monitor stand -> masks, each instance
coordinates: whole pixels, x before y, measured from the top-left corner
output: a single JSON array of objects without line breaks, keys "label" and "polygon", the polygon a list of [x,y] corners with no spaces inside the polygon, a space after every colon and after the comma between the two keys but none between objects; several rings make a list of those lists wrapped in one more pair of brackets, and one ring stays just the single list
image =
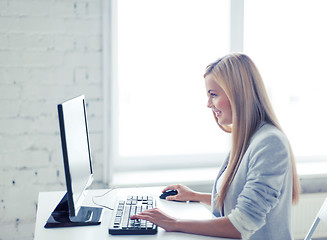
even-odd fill
[{"label": "monitor stand", "polygon": [[69,216],[68,201],[67,192],[62,199],[56,207],[47,221],[47,222],[44,227],[47,228],[71,227],[76,226],[83,226],[98,225],[101,223],[102,209],[103,208],[89,207],[82,206],[78,212],[77,216],[73,217]]}]

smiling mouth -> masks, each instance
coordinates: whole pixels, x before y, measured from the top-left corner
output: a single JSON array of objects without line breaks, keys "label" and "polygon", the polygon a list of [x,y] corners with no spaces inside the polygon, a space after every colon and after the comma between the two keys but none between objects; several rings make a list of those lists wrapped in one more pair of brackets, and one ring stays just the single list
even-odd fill
[{"label": "smiling mouth", "polygon": [[215,115],[217,118],[221,116],[222,112],[218,110],[213,112],[215,113]]}]

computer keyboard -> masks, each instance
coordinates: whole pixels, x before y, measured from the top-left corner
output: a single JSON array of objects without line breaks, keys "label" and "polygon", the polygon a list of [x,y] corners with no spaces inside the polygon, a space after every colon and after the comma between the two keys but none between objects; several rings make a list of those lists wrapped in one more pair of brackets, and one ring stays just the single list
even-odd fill
[{"label": "computer keyboard", "polygon": [[150,222],[145,220],[139,219],[135,220],[131,220],[130,217],[131,216],[141,212],[147,209],[151,209],[156,207],[156,203],[152,196],[128,196],[126,199],[118,200],[115,206],[109,228],[109,234],[116,235],[124,235],[147,234],[157,234],[157,226]]}]

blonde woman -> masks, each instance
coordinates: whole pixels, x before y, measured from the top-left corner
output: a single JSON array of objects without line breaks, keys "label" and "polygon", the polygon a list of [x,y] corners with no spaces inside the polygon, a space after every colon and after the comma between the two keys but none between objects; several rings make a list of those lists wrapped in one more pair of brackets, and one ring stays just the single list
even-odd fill
[{"label": "blonde woman", "polygon": [[187,187],[179,184],[166,187],[163,191],[174,189],[178,191],[178,195],[166,197],[167,200],[192,201],[199,201],[211,205],[212,211],[216,218],[205,220],[183,220],[172,218],[158,209],[148,210],[132,217],[148,220],[163,228],[167,231],[177,231],[196,234],[213,236],[256,240],[269,239],[281,239],[286,240],[293,239],[291,231],[291,205],[298,200],[300,188],[293,155],[288,141],[280,126],[272,108],[261,77],[256,67],[250,58],[243,54],[230,54],[209,65],[204,75],[208,99],[208,107],[212,109],[216,121],[221,129],[232,134],[232,144],[230,153],[220,169],[211,194],[201,193],[193,191]]}]

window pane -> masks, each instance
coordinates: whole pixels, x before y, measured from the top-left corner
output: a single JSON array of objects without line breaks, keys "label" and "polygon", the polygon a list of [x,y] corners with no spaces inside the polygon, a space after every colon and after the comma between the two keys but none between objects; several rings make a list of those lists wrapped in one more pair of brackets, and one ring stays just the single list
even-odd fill
[{"label": "window pane", "polygon": [[145,0],[118,0],[118,66],[119,108],[119,154],[124,157],[135,156],[202,154],[217,153],[228,150],[226,136],[218,127],[214,121],[211,110],[206,107],[207,98],[204,84],[203,75],[206,66],[217,58],[227,53],[229,46],[229,1],[204,0],[200,1],[180,0],[167,0],[163,1]]},{"label": "window pane", "polygon": [[264,1],[258,0],[245,1],[244,50],[256,63],[262,75],[270,94],[275,110],[284,130],[287,134],[293,147],[295,155],[300,159],[309,156],[322,156],[326,160],[326,142],[325,137],[327,133],[327,113],[324,109],[326,101],[325,97],[327,90],[327,79],[325,71],[326,65],[327,45],[326,16],[327,1],[321,0],[309,0],[303,1],[287,0]]}]

